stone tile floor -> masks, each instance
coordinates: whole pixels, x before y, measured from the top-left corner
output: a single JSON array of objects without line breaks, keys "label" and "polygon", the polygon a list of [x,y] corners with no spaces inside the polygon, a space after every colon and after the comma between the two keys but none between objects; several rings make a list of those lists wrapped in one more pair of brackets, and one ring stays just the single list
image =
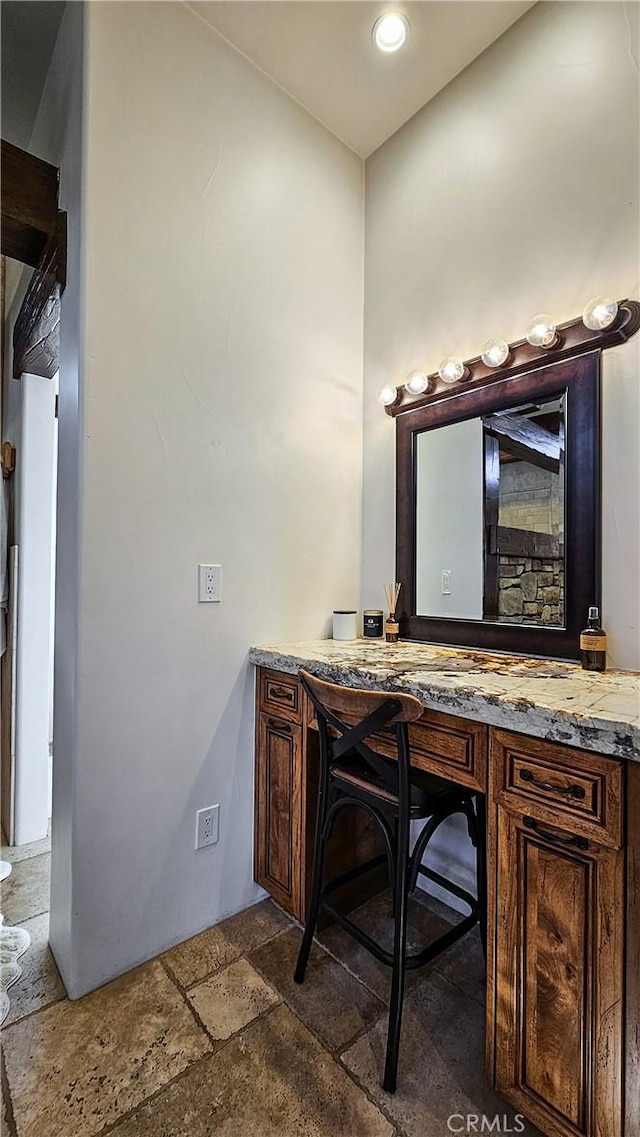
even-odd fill
[{"label": "stone tile floor", "polygon": [[48,912],[49,908],[50,872],[50,853],[42,853],[31,858],[19,860],[12,864],[11,874],[2,882],[1,901],[1,908],[6,926],[13,926]]},{"label": "stone tile floor", "polygon": [[[12,1022],[3,1032],[3,1137],[90,1137],[101,1134],[117,1137],[449,1137],[448,1117],[454,1113],[507,1117],[514,1132],[513,1112],[487,1089],[483,1072],[483,960],[477,937],[473,934],[411,978],[405,1003],[398,1090],[390,1096],[379,1088],[385,1045],[387,972],[335,927],[320,933],[303,987],[292,983],[292,970],[302,931],[270,901],[264,901],[74,1003],[49,974],[41,928],[33,940],[41,944],[39,962],[25,958],[25,987],[18,1002],[12,988]],[[453,914],[433,901],[411,904],[411,938],[421,943],[438,933]],[[390,935],[389,897],[383,894],[359,909],[358,919],[382,939]],[[531,1125],[523,1132],[536,1137]]]},{"label": "stone tile floor", "polygon": [[9,989],[10,1009],[3,1029],[13,1022],[64,997],[65,991],[49,946],[50,837],[31,844],[14,847],[3,845],[0,851],[0,858],[12,864],[12,873],[0,885],[0,910],[4,917],[5,926],[18,926],[24,928],[31,936],[31,945],[19,961],[23,974]]}]

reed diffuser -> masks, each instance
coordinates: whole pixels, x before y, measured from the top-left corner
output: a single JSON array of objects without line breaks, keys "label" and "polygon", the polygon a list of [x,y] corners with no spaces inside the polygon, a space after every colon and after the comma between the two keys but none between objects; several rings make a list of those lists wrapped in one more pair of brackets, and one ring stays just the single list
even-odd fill
[{"label": "reed diffuser", "polygon": [[399,638],[399,625],[396,619],[396,610],[399,594],[401,587],[401,583],[392,583],[384,585],[389,613],[388,617],[385,623],[385,638],[387,643],[397,643]]}]

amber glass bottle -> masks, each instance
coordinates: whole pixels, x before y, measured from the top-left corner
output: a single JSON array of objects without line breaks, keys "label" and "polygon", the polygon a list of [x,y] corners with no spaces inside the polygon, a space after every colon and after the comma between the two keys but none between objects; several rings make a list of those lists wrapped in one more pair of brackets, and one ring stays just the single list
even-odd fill
[{"label": "amber glass bottle", "polygon": [[580,633],[580,655],[581,665],[584,670],[603,672],[606,668],[606,658],[607,640],[605,630],[600,626],[599,611],[597,607],[589,607],[588,626]]},{"label": "amber glass bottle", "polygon": [[390,612],[385,622],[385,639],[387,643],[397,643],[399,639],[399,626],[394,612]]}]

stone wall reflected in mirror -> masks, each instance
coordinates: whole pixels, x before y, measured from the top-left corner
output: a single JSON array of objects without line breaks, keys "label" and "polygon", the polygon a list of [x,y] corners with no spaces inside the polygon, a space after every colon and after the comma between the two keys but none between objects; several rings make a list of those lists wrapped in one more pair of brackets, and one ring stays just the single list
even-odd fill
[{"label": "stone wall reflected in mirror", "polygon": [[485,461],[491,461],[493,447],[497,447],[499,463],[498,480],[498,516],[496,533],[489,529],[485,563],[491,576],[491,566],[487,564],[492,555],[497,555],[498,575],[497,612],[493,612],[493,597],[485,595],[485,604],[492,609],[492,616],[502,622],[542,624],[562,627],[564,623],[564,472],[564,398],[541,404],[519,407],[499,415],[486,416],[483,422],[485,437]]},{"label": "stone wall reflected in mirror", "polygon": [[527,404],[424,432],[416,438],[416,603],[417,615],[561,627],[565,624],[565,397]]}]

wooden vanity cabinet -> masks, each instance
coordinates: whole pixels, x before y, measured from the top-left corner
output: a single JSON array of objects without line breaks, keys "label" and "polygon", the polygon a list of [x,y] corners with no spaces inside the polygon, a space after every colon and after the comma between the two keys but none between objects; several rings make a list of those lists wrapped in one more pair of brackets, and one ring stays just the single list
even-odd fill
[{"label": "wooden vanity cabinet", "polygon": [[301,913],[301,868],[302,816],[301,803],[302,765],[302,726],[282,713],[276,715],[268,711],[259,710],[256,719],[256,743],[259,760],[256,764],[254,862],[254,877],[282,907],[297,917]]},{"label": "wooden vanity cabinet", "polygon": [[[426,710],[423,719],[412,725],[412,760],[421,767],[488,794],[487,1077],[498,1093],[549,1137],[640,1137],[640,765]],[[312,707],[296,677],[260,668],[257,677],[255,842],[255,878],[294,918],[305,920],[309,892],[318,772],[318,735]],[[378,852],[371,821],[360,810],[349,816],[345,810],[332,842],[327,870],[331,877]],[[375,744],[381,753],[393,753],[391,741],[382,731]],[[365,900],[363,877],[345,908]]]},{"label": "wooden vanity cabinet", "polygon": [[624,907],[625,857],[622,845],[624,768],[619,761],[493,729],[490,750],[491,783],[490,848],[494,871],[489,917],[489,941],[494,947],[489,959],[489,1057],[496,1090],[550,1137],[623,1137],[623,1064],[625,912]]}]

